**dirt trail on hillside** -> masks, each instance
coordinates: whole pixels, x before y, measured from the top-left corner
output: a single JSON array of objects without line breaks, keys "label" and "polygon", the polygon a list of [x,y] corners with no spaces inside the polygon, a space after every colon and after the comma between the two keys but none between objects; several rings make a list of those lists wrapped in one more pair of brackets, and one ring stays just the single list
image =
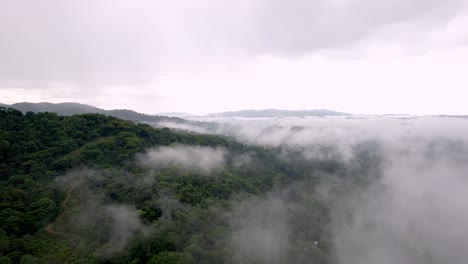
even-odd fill
[{"label": "dirt trail on hillside", "polygon": [[58,217],[51,223],[46,227],[46,232],[50,234],[67,236],[70,234],[65,233],[61,233],[54,230],[54,225],[60,221],[64,216],[66,213],[68,209],[68,203],[72,195],[72,193],[77,186],[78,186],[80,182],[78,181],[74,183],[73,183],[71,187],[67,190],[66,196],[62,203],[61,207],[62,211]]},{"label": "dirt trail on hillside", "polygon": [[[66,233],[58,232],[54,229],[54,225],[60,221],[61,221],[67,212],[69,208],[68,204],[73,192],[80,183],[80,181],[75,181],[70,187],[67,191],[66,196],[61,205],[62,212],[59,215],[55,220],[46,227],[46,232],[53,235],[57,235],[69,237],[70,236],[74,236],[74,235]],[[63,263],[68,264],[77,249],[76,244],[74,247],[73,245],[73,250],[67,257]]]}]

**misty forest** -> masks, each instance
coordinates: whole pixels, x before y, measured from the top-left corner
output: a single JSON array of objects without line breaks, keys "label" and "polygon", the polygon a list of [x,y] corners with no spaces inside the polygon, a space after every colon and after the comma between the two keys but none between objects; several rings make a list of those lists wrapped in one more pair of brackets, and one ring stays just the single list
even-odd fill
[{"label": "misty forest", "polygon": [[389,263],[426,264],[436,263],[455,264],[468,257],[466,231],[468,227],[468,181],[466,174],[468,163],[468,120],[463,117],[439,116],[414,117],[388,116],[355,116],[327,111],[310,113],[307,117],[293,117],[282,111],[281,117],[256,118],[254,112],[248,117],[237,117],[232,113],[189,120],[156,116],[148,116],[129,111],[130,115],[117,118],[114,113],[84,113],[82,105],[63,104],[55,109],[25,109],[25,104],[0,108],[0,263],[252,263],[385,264]]},{"label": "misty forest", "polygon": [[0,0],[0,264],[457,264],[468,264],[468,0],[41,0]]}]

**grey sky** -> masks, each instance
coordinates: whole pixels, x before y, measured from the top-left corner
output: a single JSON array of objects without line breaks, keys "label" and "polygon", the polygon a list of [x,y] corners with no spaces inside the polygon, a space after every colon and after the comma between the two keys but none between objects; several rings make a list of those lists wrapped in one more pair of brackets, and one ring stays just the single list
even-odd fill
[{"label": "grey sky", "polygon": [[464,0],[315,0],[241,0],[237,1],[217,0],[184,1],[180,0],[143,0],[137,1],[107,0],[36,1],[16,0],[0,0],[0,102],[11,103],[22,101],[75,101],[107,108],[131,108],[142,112],[179,111],[199,113],[252,108],[329,108],[343,111],[368,113],[403,112],[420,114],[429,113],[468,113],[468,106],[461,101],[468,83],[468,78],[462,69],[468,68],[468,7]]}]

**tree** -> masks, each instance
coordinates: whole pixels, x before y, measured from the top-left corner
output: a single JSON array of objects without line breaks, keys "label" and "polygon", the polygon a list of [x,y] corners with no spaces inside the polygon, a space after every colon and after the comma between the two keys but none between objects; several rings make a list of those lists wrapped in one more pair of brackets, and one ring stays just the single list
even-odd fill
[{"label": "tree", "polygon": [[151,258],[148,263],[151,264],[189,264],[194,263],[194,259],[193,258],[190,254],[186,253],[177,252],[165,251],[167,252],[162,252],[152,257]]}]

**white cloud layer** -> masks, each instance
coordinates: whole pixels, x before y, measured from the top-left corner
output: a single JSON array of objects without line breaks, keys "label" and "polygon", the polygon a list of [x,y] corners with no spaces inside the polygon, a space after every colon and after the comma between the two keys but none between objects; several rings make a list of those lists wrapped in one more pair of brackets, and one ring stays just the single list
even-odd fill
[{"label": "white cloud layer", "polygon": [[[282,263],[285,256],[307,255],[315,248],[314,239],[321,245],[329,242],[332,250],[328,252],[331,257],[328,263],[339,264],[388,264],[392,263],[413,264],[426,264],[439,263],[456,264],[468,257],[467,245],[468,221],[468,118],[438,117],[410,118],[378,117],[329,117],[321,118],[233,119],[224,119],[225,122],[231,122],[233,126],[223,132],[247,142],[282,148],[286,152],[284,158],[295,160],[303,158],[310,161],[343,161],[346,168],[323,176],[324,185],[309,185],[300,182],[285,189],[283,193],[274,191],[264,197],[247,200],[234,208],[232,220],[233,230],[232,239],[235,249],[242,254],[259,262],[272,263]],[[302,203],[287,201],[291,197],[297,198],[300,192],[317,200],[324,199],[330,207],[331,219],[327,226],[331,236],[331,241],[322,241],[323,238],[312,232],[314,221],[308,221],[298,231],[292,229],[299,224],[293,216],[303,216],[310,212],[318,213],[317,208],[301,208],[301,206],[314,204],[307,199]],[[291,245],[296,245],[302,232],[309,235],[303,251],[291,253]],[[329,155],[317,146],[330,147],[333,155]],[[297,263],[308,263],[309,258]],[[296,212],[294,205],[302,209]],[[326,230],[325,226],[320,226],[319,230]],[[296,195],[287,195],[291,191]]]},{"label": "white cloud layer", "polygon": [[165,168],[173,166],[190,169],[195,169],[207,173],[224,165],[226,152],[225,150],[219,148],[215,148],[199,146],[191,146],[175,145],[177,146],[161,147],[149,150],[144,154],[140,155],[139,160],[140,164],[147,167],[158,168]]}]

